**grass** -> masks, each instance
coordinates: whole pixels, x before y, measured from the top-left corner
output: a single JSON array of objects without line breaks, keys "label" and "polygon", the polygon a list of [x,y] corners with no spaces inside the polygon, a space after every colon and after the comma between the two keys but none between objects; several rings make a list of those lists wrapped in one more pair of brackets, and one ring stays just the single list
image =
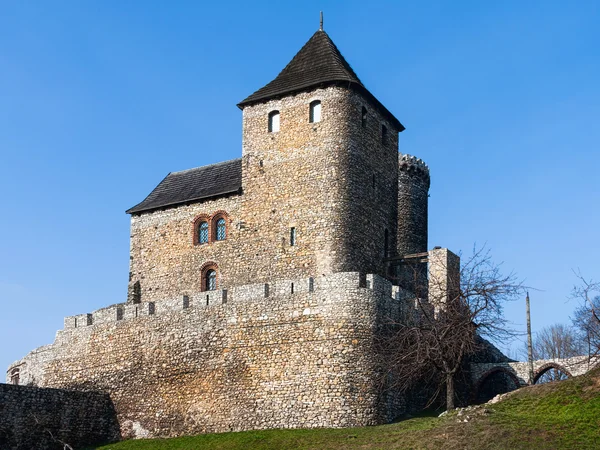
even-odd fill
[{"label": "grass", "polygon": [[600,368],[587,374],[564,381],[523,388],[510,394],[502,401],[493,405],[484,405],[468,411],[454,412],[443,417],[419,417],[392,424],[372,427],[336,429],[269,430],[214,434],[167,439],[139,440],[126,441],[101,447],[101,450],[197,450],[203,449],[228,450],[238,449],[251,450],[313,449],[449,449],[473,449],[600,449]]}]

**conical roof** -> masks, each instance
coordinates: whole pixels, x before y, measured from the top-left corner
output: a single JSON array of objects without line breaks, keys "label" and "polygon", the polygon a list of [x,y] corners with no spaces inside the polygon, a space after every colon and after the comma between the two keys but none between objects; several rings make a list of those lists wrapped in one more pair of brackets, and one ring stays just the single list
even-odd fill
[{"label": "conical roof", "polygon": [[275,79],[239,103],[238,107],[242,108],[248,105],[264,101],[321,86],[336,84],[341,84],[349,88],[353,88],[366,95],[376,104],[389,119],[396,124],[401,132],[404,128],[400,123],[364,86],[356,74],[325,31],[319,29],[301,49]]}]

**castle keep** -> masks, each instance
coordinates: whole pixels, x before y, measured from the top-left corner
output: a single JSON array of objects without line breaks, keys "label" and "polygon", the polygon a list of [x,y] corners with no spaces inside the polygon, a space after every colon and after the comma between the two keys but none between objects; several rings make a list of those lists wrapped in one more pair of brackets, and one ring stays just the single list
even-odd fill
[{"label": "castle keep", "polygon": [[327,34],[319,29],[275,79],[238,104],[242,112],[242,158],[168,174],[144,200],[127,211],[131,216],[130,272],[127,301],[87,314],[67,317],[53,344],[39,348],[8,368],[8,383],[107,392],[113,400],[123,437],[160,436],[261,428],[362,426],[390,421],[406,410],[406,400],[398,395],[382,392],[376,365],[375,342],[381,323],[387,318],[399,318],[414,306],[414,294],[406,290],[393,259],[413,255],[441,263],[435,273],[444,272],[452,255],[446,249],[427,250],[427,202],[430,179],[428,167],[419,159],[398,152],[398,136],[405,126],[368,91]]}]

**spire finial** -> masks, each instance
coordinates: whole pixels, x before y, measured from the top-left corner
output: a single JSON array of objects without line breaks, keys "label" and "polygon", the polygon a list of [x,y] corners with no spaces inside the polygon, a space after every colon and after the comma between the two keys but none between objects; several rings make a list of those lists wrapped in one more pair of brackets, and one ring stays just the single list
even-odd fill
[{"label": "spire finial", "polygon": [[319,30],[322,31],[323,31],[323,11],[320,11],[320,26]]}]

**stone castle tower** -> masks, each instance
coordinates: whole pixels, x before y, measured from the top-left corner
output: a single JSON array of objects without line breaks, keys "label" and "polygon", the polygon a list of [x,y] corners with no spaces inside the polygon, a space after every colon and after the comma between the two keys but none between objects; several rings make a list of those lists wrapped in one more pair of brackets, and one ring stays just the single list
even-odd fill
[{"label": "stone castle tower", "polygon": [[[405,128],[364,86],[326,33],[319,29],[275,79],[237,105],[243,110],[242,159],[171,174],[141,203],[128,211],[132,216],[130,299],[158,300],[172,293],[206,290],[204,271],[216,271],[216,285],[226,289],[236,285],[299,277],[317,277],[339,272],[360,271],[387,276],[385,257],[427,251],[427,203],[429,179],[428,167],[417,158],[398,154],[398,134]],[[225,219],[226,237],[219,241],[216,237],[216,221]],[[208,227],[206,243],[199,240],[201,226]]]},{"label": "stone castle tower", "polygon": [[430,179],[428,167],[419,159],[398,153],[398,136],[405,128],[365,87],[327,34],[319,29],[275,79],[238,104],[243,116],[242,158],[169,174],[142,202],[127,211],[131,216],[130,278],[127,301],[90,313],[67,317],[53,344],[35,350],[9,368],[7,378],[44,387],[95,390],[109,393],[115,405],[123,436],[161,436],[258,428],[325,427],[356,426],[387,422],[407,410],[406,399],[397,394],[383,393],[377,367],[376,342],[381,323],[388,319],[401,320],[402,314],[414,307],[414,293],[408,292],[392,263],[412,258],[427,259],[427,236],[427,202]]}]

